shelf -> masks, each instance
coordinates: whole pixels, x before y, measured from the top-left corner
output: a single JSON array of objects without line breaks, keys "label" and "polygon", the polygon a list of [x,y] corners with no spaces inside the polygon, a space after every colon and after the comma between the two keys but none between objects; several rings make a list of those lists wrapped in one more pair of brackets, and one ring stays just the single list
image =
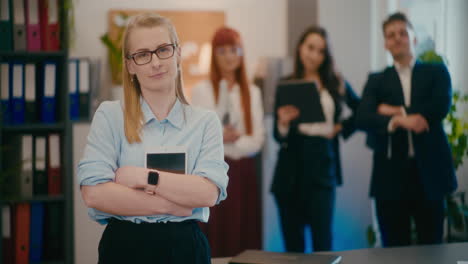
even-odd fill
[{"label": "shelf", "polygon": [[38,123],[36,124],[28,124],[10,125],[6,125],[0,126],[0,129],[5,133],[10,133],[15,132],[13,133],[43,132],[48,132],[46,133],[55,132],[59,132],[65,129],[65,124],[63,123],[46,124],[42,123]]},{"label": "shelf", "polygon": [[[42,260],[34,263],[45,264],[69,264],[74,263],[73,202],[73,171],[72,128],[70,120],[69,75],[68,69],[69,49],[67,38],[69,15],[72,9],[66,6],[66,1],[57,0],[57,21],[59,28],[60,50],[54,51],[17,51],[13,50],[5,51],[0,51],[0,62],[11,65],[14,63],[35,64],[35,70],[34,78],[25,73],[27,69],[23,68],[23,74],[29,78],[27,83],[34,83],[36,87],[35,122],[28,122],[21,124],[4,123],[0,112],[0,179],[0,205],[10,207],[10,221],[19,225],[19,232],[24,233],[27,229],[28,222],[22,222],[25,226],[17,223],[21,221],[15,221],[17,205],[25,203],[30,204],[41,203],[44,207],[43,225],[56,228],[52,233],[51,228],[43,229],[44,235],[43,240],[44,244],[60,243],[50,255],[44,255]],[[42,195],[21,195],[21,185],[20,180],[24,179],[20,169],[26,161],[30,160],[27,165],[38,166],[37,160],[48,161],[57,156],[59,157],[61,183],[60,181],[61,194],[53,195],[44,190]],[[42,109],[40,99],[46,80],[46,75],[44,67],[48,62],[55,63],[55,73],[47,75],[55,80],[55,102],[54,111],[55,123],[41,123]],[[17,227],[4,225],[0,216],[0,237],[4,237],[8,230],[14,240],[19,235],[12,231]],[[59,155],[56,155],[56,142],[52,140],[54,148],[50,147],[51,141],[44,137],[53,134],[59,134]],[[43,151],[41,139],[40,145],[36,145],[36,138],[45,138],[45,151]],[[2,239],[0,239],[0,264],[4,258]],[[9,10],[4,10],[14,17],[14,11],[11,4]],[[9,68],[10,82],[15,78],[11,68]],[[49,175],[46,166],[45,174],[48,182]],[[37,193],[41,188],[35,189],[33,184],[33,192]],[[33,172],[32,177],[33,181],[37,179]],[[32,136],[24,140],[24,135]],[[5,41],[1,36],[0,41]],[[8,120],[14,120],[13,116]],[[22,78],[24,83],[26,78]]]},{"label": "shelf", "polygon": [[49,59],[47,58],[54,59],[61,58],[67,56],[67,53],[64,51],[39,51],[35,52],[23,51],[0,51],[0,60],[22,59],[26,60],[30,60],[35,58],[40,60]]},{"label": "shelf", "polygon": [[38,195],[36,196],[31,197],[27,197],[21,198],[22,197],[17,198],[7,199],[0,199],[0,203],[4,203],[3,204],[7,203],[11,203],[30,202],[47,202],[64,201],[64,195]]}]

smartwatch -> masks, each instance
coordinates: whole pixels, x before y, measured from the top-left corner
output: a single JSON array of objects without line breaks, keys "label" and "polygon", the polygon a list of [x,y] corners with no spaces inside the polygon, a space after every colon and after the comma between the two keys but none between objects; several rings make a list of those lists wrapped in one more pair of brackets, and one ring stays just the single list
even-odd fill
[{"label": "smartwatch", "polygon": [[156,187],[158,183],[159,179],[159,173],[156,171],[152,170],[148,172],[147,185],[148,183],[148,185],[145,190],[148,194],[153,195],[155,194]]}]

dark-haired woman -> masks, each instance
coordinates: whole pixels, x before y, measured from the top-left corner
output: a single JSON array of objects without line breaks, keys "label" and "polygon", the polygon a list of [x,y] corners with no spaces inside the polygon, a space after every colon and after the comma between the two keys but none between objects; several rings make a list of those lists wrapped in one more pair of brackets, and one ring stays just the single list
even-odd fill
[{"label": "dark-haired woman", "polygon": [[[354,132],[354,113],[358,106],[359,100],[348,83],[335,71],[333,59],[330,51],[326,32],[323,28],[314,26],[307,29],[302,35],[296,48],[294,71],[290,79],[312,82],[311,89],[318,89],[322,109],[325,118],[325,122],[309,123],[302,123],[298,121],[300,110],[292,105],[278,106],[278,96],[276,100],[274,130],[274,137],[280,146],[272,187],[272,191],[278,206],[285,247],[287,251],[298,252],[304,252],[304,228],[308,225],[312,230],[313,251],[328,251],[332,249],[332,223],[335,200],[335,187],[342,184],[339,149],[339,135],[346,139]],[[347,118],[343,119],[343,105],[347,105],[351,113]]]}]

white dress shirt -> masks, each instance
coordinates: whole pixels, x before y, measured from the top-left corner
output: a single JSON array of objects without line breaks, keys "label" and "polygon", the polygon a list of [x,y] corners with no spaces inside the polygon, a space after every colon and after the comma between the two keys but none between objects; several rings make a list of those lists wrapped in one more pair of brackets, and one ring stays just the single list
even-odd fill
[{"label": "white dress shirt", "polygon": [[[411,102],[411,91],[412,87],[411,85],[412,73],[415,63],[415,59],[413,58],[408,65],[402,65],[396,62],[395,63],[395,68],[398,74],[401,84],[403,90],[404,102],[406,107],[410,106]],[[412,136],[410,131],[408,131],[408,153],[409,157],[414,157],[414,149]],[[388,158],[391,158],[391,135],[389,135],[388,146]],[[388,130],[391,134],[395,129],[393,125],[393,117],[388,126]],[[406,116],[406,112],[403,107],[403,115]]]},{"label": "white dress shirt", "polygon": [[[325,89],[321,89],[319,92],[320,97],[320,101],[325,118],[325,122],[306,123],[301,123],[297,126],[300,133],[308,136],[316,136],[327,137],[333,132],[334,128],[334,124],[335,104],[329,92]],[[284,137],[288,134],[289,130],[289,126],[283,126],[278,124],[278,129],[281,135]]]},{"label": "white dress shirt", "polygon": [[246,157],[251,157],[260,151],[263,145],[264,141],[263,109],[263,105],[259,88],[252,84],[249,85],[251,100],[252,134],[247,136],[244,121],[244,116],[242,107],[242,103],[240,95],[240,88],[237,83],[229,91],[226,81],[220,81],[220,90],[218,103],[216,105],[211,81],[205,80],[193,87],[191,94],[191,104],[207,108],[216,111],[221,121],[227,113],[229,116],[230,124],[234,126],[241,135],[239,139],[234,143],[224,144],[225,156],[237,160]]}]

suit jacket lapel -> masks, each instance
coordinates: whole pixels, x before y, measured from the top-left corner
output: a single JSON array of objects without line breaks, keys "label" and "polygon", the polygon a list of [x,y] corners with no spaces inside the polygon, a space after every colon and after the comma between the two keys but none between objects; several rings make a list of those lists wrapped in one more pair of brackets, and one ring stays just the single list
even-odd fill
[{"label": "suit jacket lapel", "polygon": [[411,99],[410,104],[413,105],[415,97],[413,96],[416,94],[415,90],[418,89],[418,83],[422,83],[419,81],[422,76],[420,70],[421,63],[418,61],[416,61],[414,66],[413,68],[411,82]]}]

